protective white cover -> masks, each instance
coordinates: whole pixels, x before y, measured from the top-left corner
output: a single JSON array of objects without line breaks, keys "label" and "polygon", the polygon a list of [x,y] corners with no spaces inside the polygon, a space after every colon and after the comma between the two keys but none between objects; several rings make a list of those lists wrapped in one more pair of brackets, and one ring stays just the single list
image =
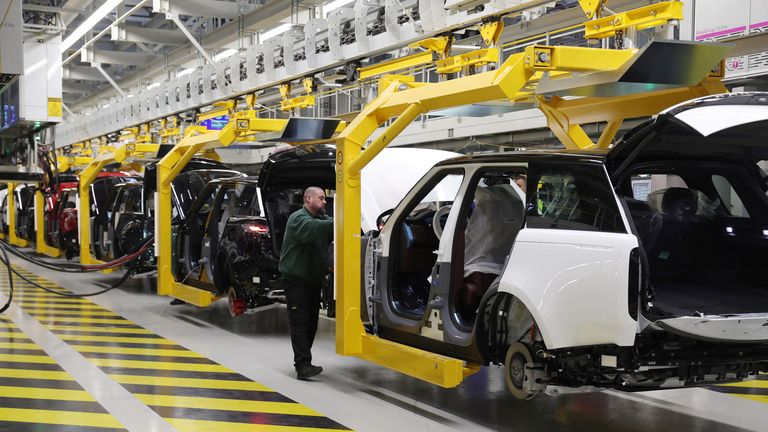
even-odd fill
[{"label": "protective white cover", "polygon": [[396,207],[405,196],[422,177],[438,162],[462,155],[456,153],[438,150],[407,148],[389,148],[384,150],[378,155],[362,170],[361,181],[361,226],[364,232],[376,229],[376,218],[386,210]]},{"label": "protective white cover", "polygon": [[516,184],[502,184],[488,187],[479,187],[475,192],[474,199],[475,206],[470,217],[465,233],[465,256],[464,277],[476,272],[499,275],[502,271],[504,263],[516,236],[522,226],[523,216],[522,192]]}]

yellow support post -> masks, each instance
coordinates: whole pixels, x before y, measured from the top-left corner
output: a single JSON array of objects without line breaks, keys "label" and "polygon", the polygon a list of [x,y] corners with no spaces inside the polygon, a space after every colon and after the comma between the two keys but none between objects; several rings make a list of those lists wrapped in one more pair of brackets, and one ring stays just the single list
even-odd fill
[{"label": "yellow support post", "polygon": [[8,242],[13,245],[20,247],[28,247],[30,243],[26,240],[18,237],[16,231],[16,221],[15,192],[16,184],[12,182],[8,183],[7,190],[8,190],[7,197],[8,223]]},{"label": "yellow support post", "polygon": [[[139,143],[137,144],[127,144],[111,153],[106,154],[94,159],[83,169],[79,175],[78,191],[79,195],[78,226],[78,233],[80,241],[80,263],[85,265],[98,264],[103,263],[93,257],[90,248],[91,241],[90,222],[90,187],[96,179],[98,175],[106,165],[116,162],[121,163],[125,162],[129,157],[138,154],[157,152],[160,146],[156,144]],[[114,269],[105,269],[103,273],[110,273]]]},{"label": "yellow support post", "polygon": [[48,245],[45,236],[45,217],[44,219],[45,202],[42,190],[35,190],[35,216],[36,238],[36,252],[45,255],[55,258],[61,257],[61,251],[57,248]]},{"label": "yellow support post", "polygon": [[615,120],[607,122],[605,127],[598,140],[596,147],[601,149],[605,149],[609,148],[611,144],[623,122],[623,120]]}]

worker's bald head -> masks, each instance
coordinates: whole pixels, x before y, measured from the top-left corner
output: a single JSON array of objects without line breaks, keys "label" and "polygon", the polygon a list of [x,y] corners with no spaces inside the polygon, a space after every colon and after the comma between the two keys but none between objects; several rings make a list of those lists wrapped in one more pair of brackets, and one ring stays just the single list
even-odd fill
[{"label": "worker's bald head", "polygon": [[304,207],[314,215],[325,214],[326,202],[326,197],[323,189],[315,186],[312,186],[305,189],[303,197],[304,201]]}]

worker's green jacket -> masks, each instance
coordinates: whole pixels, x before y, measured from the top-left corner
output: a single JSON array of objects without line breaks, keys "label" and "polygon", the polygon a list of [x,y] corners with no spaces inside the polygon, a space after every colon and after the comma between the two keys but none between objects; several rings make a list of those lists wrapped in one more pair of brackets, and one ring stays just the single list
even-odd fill
[{"label": "worker's green jacket", "polygon": [[282,245],[279,268],[283,278],[299,279],[309,283],[320,283],[327,272],[327,258],[329,241],[333,232],[333,219],[325,215],[313,216],[305,207],[291,214],[288,220]]}]

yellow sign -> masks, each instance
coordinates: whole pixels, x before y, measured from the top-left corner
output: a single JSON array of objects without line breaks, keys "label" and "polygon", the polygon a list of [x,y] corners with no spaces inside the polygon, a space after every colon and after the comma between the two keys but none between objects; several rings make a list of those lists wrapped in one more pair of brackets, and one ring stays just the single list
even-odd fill
[{"label": "yellow sign", "polygon": [[62,117],[62,98],[48,98],[48,117]]}]

